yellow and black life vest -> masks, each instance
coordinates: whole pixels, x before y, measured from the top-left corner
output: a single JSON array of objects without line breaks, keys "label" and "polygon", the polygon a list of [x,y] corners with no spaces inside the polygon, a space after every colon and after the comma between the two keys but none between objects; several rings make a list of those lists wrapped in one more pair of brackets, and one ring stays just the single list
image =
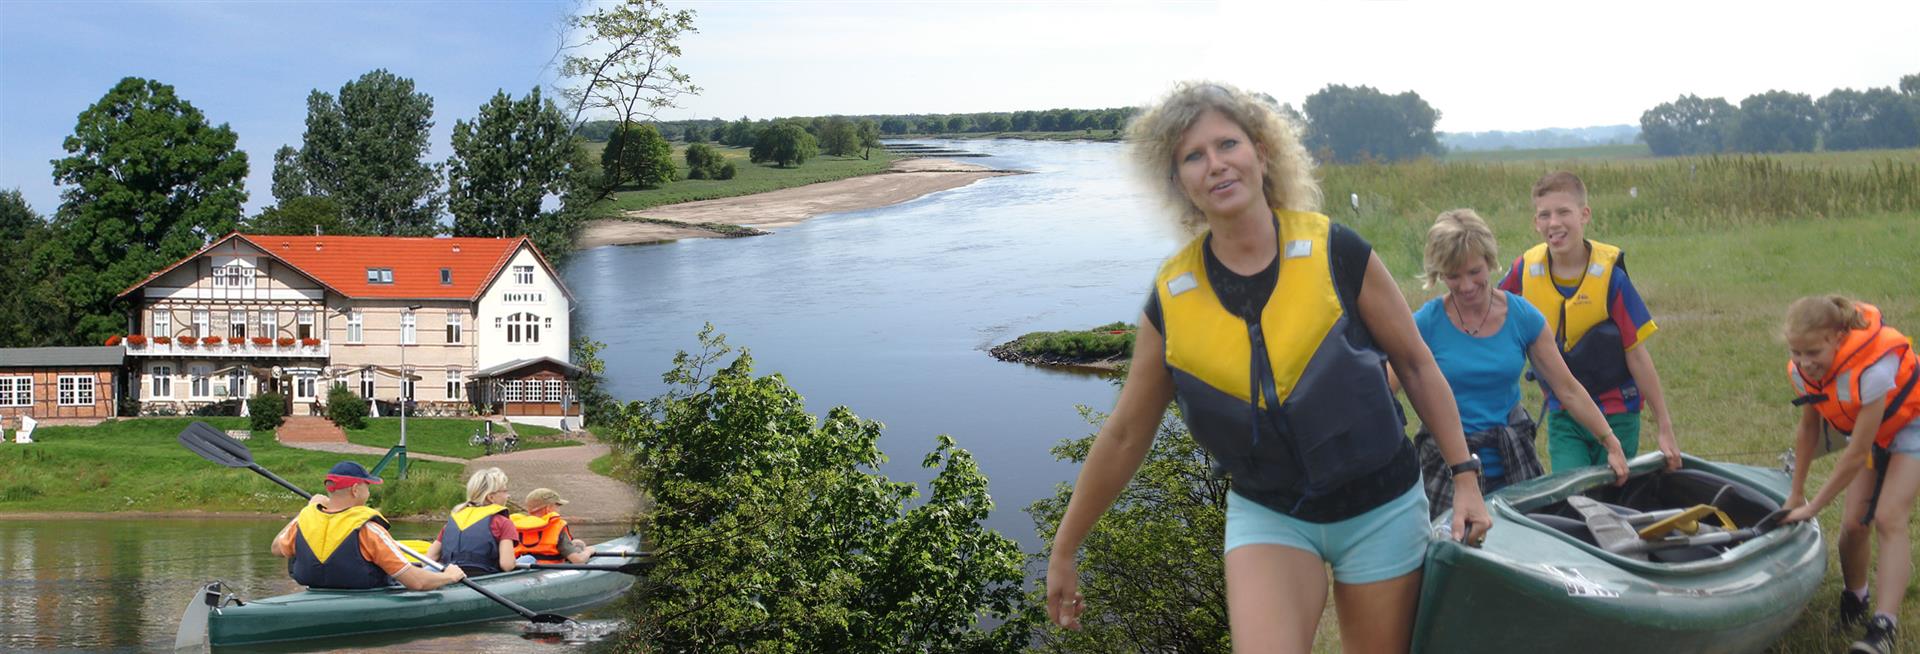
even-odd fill
[{"label": "yellow and black life vest", "polygon": [[1231,475],[1235,492],[1277,511],[1292,513],[1305,499],[1326,495],[1346,483],[1382,469],[1406,443],[1404,424],[1386,381],[1384,355],[1368,343],[1351,343],[1347,332],[1357,318],[1341,300],[1333,278],[1330,253],[1330,220],[1318,213],[1276,211],[1279,266],[1277,282],[1257,322],[1249,323],[1226,309],[1207,276],[1205,261],[1206,234],[1197,237],[1161,265],[1154,288],[1164,317],[1165,360],[1181,412],[1193,435]]},{"label": "yellow and black life vest", "polygon": [[498,504],[481,506],[468,506],[452,513],[442,530],[440,557],[442,563],[458,565],[469,575],[490,574],[500,572],[498,541],[491,533],[490,518],[495,515],[507,514],[510,510]]},{"label": "yellow and black life vest", "polygon": [[520,540],[515,546],[515,557],[532,554],[540,563],[559,563],[564,561],[560,554],[560,544],[562,539],[571,540],[572,536],[566,520],[553,511],[543,515],[515,514],[511,516],[520,533]]},{"label": "yellow and black life vest", "polygon": [[1588,239],[1589,263],[1572,298],[1563,295],[1553,281],[1551,256],[1545,243],[1529,248],[1522,257],[1521,295],[1545,316],[1554,329],[1556,340],[1570,371],[1588,392],[1595,395],[1619,388],[1632,379],[1627,366],[1623,338],[1616,323],[1610,317],[1608,302],[1612,272],[1617,268],[1624,269],[1624,253],[1617,247]]},{"label": "yellow and black life vest", "polygon": [[1860,375],[1870,366],[1891,353],[1898,357],[1893,394],[1889,399],[1873,442],[1883,449],[1888,448],[1896,434],[1920,415],[1920,393],[1914,392],[1920,383],[1920,357],[1916,356],[1910,339],[1884,323],[1877,307],[1864,303],[1856,303],[1856,307],[1868,324],[1862,329],[1849,330],[1836,349],[1833,362],[1824,376],[1816,380],[1807,379],[1792,361],[1787,362],[1789,377],[1796,394],[1795,405],[1812,404],[1822,417],[1837,430],[1850,435],[1855,427],[1864,405],[1878,398],[1862,398],[1860,392]]},{"label": "yellow and black life vest", "polygon": [[334,513],[323,512],[317,503],[310,503],[297,515],[293,554],[288,563],[290,576],[298,583],[311,588],[354,589],[378,588],[390,584],[390,576],[361,553],[359,535],[367,522],[372,522],[384,528],[389,526],[387,521],[377,510],[364,506],[358,506]]}]

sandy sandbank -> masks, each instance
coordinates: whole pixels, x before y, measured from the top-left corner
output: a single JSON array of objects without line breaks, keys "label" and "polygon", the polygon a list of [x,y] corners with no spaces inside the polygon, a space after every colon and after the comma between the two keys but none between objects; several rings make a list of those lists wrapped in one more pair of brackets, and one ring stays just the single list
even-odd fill
[{"label": "sandy sandbank", "polygon": [[[686,224],[724,223],[771,230],[790,226],[818,215],[883,207],[905,202],[935,192],[965,186],[990,177],[1020,173],[947,159],[918,158],[897,160],[886,172],[737,197],[682,203],[629,212],[629,216],[668,220]],[[659,242],[688,238],[719,237],[719,233],[694,227],[624,220],[593,220],[585,224],[575,245],[579,248]]]}]

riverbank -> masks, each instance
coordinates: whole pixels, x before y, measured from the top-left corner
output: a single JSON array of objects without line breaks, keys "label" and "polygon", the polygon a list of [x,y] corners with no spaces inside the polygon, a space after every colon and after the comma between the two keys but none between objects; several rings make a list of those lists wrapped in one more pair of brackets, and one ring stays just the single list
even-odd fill
[{"label": "riverbank", "polygon": [[998,360],[1022,364],[1082,370],[1104,374],[1119,371],[1131,357],[1135,331],[1133,326],[1120,321],[1085,330],[1046,331],[1028,333],[990,349],[989,354]]},{"label": "riverbank", "polygon": [[626,212],[622,219],[589,221],[576,241],[577,248],[662,242],[690,238],[730,237],[729,228],[742,227],[765,231],[788,227],[822,214],[878,208],[902,203],[936,192],[962,187],[988,178],[1022,173],[946,159],[904,159],[895,161],[885,172],[744,196],[684,203]]}]

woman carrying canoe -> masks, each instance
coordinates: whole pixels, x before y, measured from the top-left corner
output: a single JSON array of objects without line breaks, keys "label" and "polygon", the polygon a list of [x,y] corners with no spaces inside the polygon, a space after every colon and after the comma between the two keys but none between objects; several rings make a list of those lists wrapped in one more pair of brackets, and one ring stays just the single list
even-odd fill
[{"label": "woman carrying canoe", "polygon": [[496,466],[473,473],[467,484],[467,501],[453,508],[451,515],[426,553],[427,557],[451,565],[458,565],[473,576],[515,570],[514,545],[520,535],[509,515],[510,509],[503,504],[510,499],[507,475]]},{"label": "woman carrying canoe", "polygon": [[1386,379],[1387,360],[1399,370],[1417,412],[1433,430],[1457,480],[1453,534],[1477,544],[1490,525],[1451,396],[1390,274],[1363,238],[1316,212],[1320,195],[1310,159],[1290,124],[1269,105],[1240,90],[1213,83],[1185,83],[1129,126],[1136,161],[1195,238],[1161,265],[1140,320],[1133,364],[1115,408],[1095,439],[1053,543],[1047,578],[1049,619],[1075,629],[1084,607],[1077,589],[1077,550],[1089,531],[1138,470],[1169,402],[1177,401],[1193,436],[1231,475],[1224,548],[1228,611],[1235,651],[1307,651],[1326,602],[1327,568],[1331,565],[1343,644],[1356,651],[1406,651],[1415,611],[1429,529],[1418,464]]},{"label": "woman carrying canoe", "polygon": [[376,510],[365,506],[371,494],[371,485],[383,483],[357,462],[343,461],[332,467],[325,479],[326,495],[315,495],[305,508],[275,537],[270,550],[276,555],[289,559],[289,573],[296,582],[311,588],[350,589],[380,588],[396,581],[409,590],[432,590],[461,580],[466,574],[460,566],[448,566],[441,573],[411,566],[388,532],[386,519]]},{"label": "woman carrying canoe", "polygon": [[[1468,445],[1482,463],[1482,493],[1542,475],[1542,468],[1533,444],[1537,425],[1521,405],[1520,375],[1530,359],[1536,372],[1566,404],[1574,419],[1594,434],[1607,450],[1607,462],[1619,484],[1627,479],[1626,457],[1603,415],[1567,368],[1545,317],[1529,302],[1513,302],[1511,296],[1488,282],[1498,267],[1498,243],[1485,221],[1469,208],[1440,213],[1428,232],[1424,253],[1423,289],[1443,281],[1447,292],[1423,305],[1412,318],[1453,394]],[[1442,452],[1430,431],[1423,429],[1414,439],[1433,516],[1450,506],[1453,489]]]},{"label": "woman carrying canoe", "polygon": [[[1908,338],[1883,322],[1878,307],[1836,295],[1800,298],[1789,306],[1784,334],[1789,348],[1788,377],[1803,412],[1797,428],[1792,486],[1786,507],[1794,509],[1782,522],[1809,520],[1845,492],[1839,546],[1843,583],[1839,614],[1842,629],[1867,621],[1866,633],[1849,651],[1876,654],[1892,651],[1898,615],[1914,562],[1908,532],[1916,491],[1920,489],[1920,380],[1920,362]],[[1862,437],[1849,439],[1830,477],[1809,502],[1804,495],[1805,478],[1826,429]],[[1871,555],[1869,533],[1878,539],[1877,602],[1870,596],[1867,578]]]}]

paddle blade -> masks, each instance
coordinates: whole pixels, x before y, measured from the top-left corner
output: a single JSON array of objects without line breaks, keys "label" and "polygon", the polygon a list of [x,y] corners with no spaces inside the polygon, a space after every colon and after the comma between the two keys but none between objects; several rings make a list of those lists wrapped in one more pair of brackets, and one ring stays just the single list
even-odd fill
[{"label": "paddle blade", "polygon": [[570,618],[559,615],[547,613],[539,613],[526,618],[535,623],[554,624],[559,624],[571,622]]},{"label": "paddle blade", "polygon": [[250,467],[253,463],[250,451],[241,443],[227,436],[219,430],[203,422],[195,421],[179,434],[178,442],[203,458],[226,467]]}]

